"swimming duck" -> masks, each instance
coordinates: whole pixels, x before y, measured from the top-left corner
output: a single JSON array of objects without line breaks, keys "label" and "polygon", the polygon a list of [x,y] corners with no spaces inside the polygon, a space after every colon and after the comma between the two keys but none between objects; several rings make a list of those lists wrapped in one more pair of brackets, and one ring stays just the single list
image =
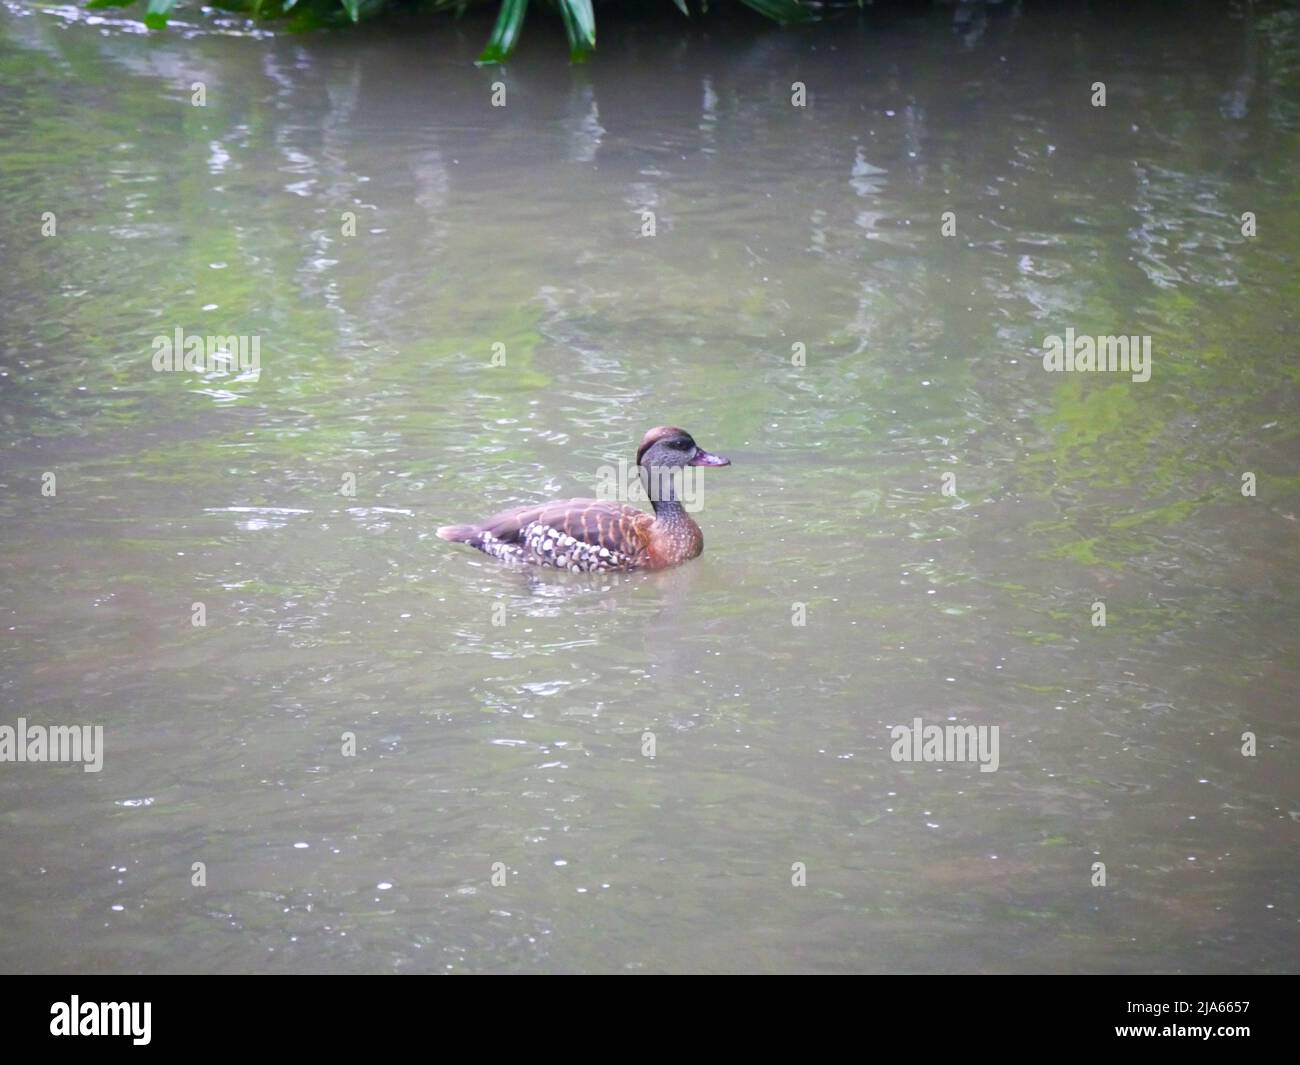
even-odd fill
[{"label": "swimming duck", "polygon": [[731,460],[700,449],[690,434],[679,428],[661,425],[646,433],[637,452],[638,471],[651,499],[654,515],[618,501],[577,498],[506,510],[478,524],[445,526],[437,530],[437,536],[452,542],[465,543],[497,559],[579,572],[656,570],[674,566],[700,555],[703,548],[702,532],[677,498],[674,471],[685,466],[729,466]]}]

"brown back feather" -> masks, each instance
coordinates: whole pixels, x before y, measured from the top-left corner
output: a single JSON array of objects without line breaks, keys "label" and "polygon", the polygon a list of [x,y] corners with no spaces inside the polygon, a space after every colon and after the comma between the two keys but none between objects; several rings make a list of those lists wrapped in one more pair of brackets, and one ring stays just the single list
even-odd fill
[{"label": "brown back feather", "polygon": [[499,540],[517,542],[528,525],[536,521],[552,527],[578,540],[628,555],[639,555],[649,544],[649,531],[654,519],[649,513],[616,501],[577,498],[518,508],[499,513],[477,527],[479,532],[488,531]]}]

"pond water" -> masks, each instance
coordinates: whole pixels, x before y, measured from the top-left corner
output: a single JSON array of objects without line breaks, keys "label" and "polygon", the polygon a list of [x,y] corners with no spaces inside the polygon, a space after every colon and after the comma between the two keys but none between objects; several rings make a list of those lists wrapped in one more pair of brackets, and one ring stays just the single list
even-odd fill
[{"label": "pond water", "polygon": [[[922,7],[784,32],[747,18],[686,32],[674,19],[603,25],[595,59],[569,67],[557,25],[535,16],[505,70],[472,65],[490,22],[427,20],[316,34],[258,33],[193,12],[164,34],[137,33],[130,20],[10,1],[0,10],[0,426],[0,725],[102,725],[104,766],[0,763],[0,963],[6,971],[677,972],[1272,972],[1296,969],[1300,656],[1300,321],[1300,16],[1285,4],[1106,5]],[[678,423],[734,465],[705,473],[703,556],[676,571],[599,578],[519,572],[436,538],[433,530],[517,504],[595,492],[601,469],[631,458],[646,428]],[[922,722],[999,728],[999,765],[895,761],[891,727]],[[1148,336],[1151,375],[1046,371],[1045,337]],[[155,337],[255,337],[259,365],[155,371]]]}]

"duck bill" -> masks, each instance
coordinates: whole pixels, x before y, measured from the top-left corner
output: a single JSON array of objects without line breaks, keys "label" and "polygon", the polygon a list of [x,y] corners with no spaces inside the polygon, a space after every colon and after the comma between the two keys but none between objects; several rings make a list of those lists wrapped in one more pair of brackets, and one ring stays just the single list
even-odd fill
[{"label": "duck bill", "polygon": [[725,457],[707,452],[702,449],[697,449],[695,454],[688,464],[692,466],[728,466],[731,464],[729,459]]}]

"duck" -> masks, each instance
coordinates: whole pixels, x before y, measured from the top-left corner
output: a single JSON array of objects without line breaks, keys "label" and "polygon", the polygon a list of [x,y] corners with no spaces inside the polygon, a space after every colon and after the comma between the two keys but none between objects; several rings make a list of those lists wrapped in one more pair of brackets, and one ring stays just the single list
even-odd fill
[{"label": "duck", "polygon": [[703,553],[703,533],[678,498],[675,473],[683,467],[729,467],[731,460],[701,449],[688,431],[672,426],[658,426],[646,432],[635,455],[639,474],[652,502],[653,514],[616,500],[574,498],[508,509],[476,524],[447,525],[436,530],[441,539],[471,546],[498,560],[578,572],[659,570],[679,565]]}]

